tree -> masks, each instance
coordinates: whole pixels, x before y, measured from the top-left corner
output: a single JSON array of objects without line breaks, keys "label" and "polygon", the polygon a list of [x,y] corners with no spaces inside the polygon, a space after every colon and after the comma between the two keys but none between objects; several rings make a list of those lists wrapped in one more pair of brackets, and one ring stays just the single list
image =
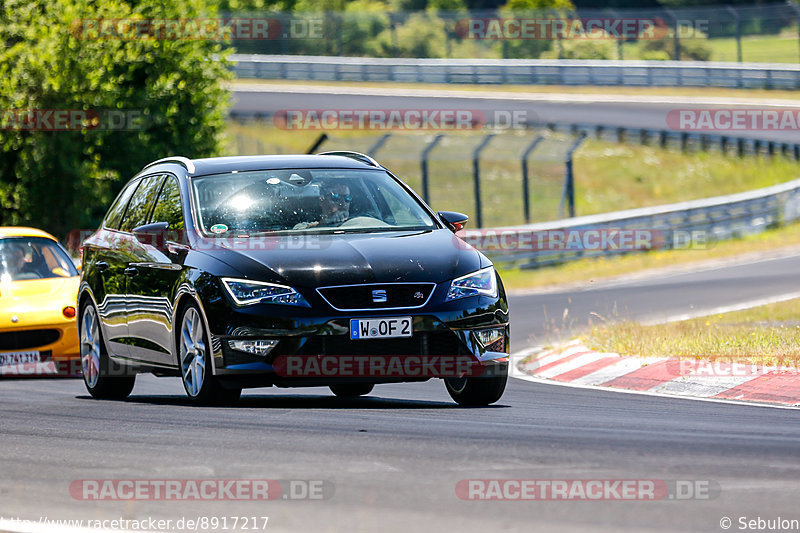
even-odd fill
[{"label": "tree", "polygon": [[[509,0],[501,10],[503,18],[539,19],[566,18],[576,10],[570,0]],[[546,36],[535,39],[524,39],[508,40],[504,42],[504,57],[528,59],[539,58],[543,52],[550,50],[554,47],[554,41]]]},{"label": "tree", "polygon": [[[173,38],[132,36],[123,29],[136,26],[110,26],[102,21],[191,20],[216,17],[216,8],[202,0],[177,0],[163,5],[159,0],[111,1],[94,4],[76,0],[0,0],[0,41],[6,45],[0,52],[0,153],[0,224],[28,224],[65,236],[71,229],[96,227],[114,195],[128,179],[150,161],[175,153],[197,158],[217,154],[227,115],[228,94],[222,83],[232,77],[220,45],[187,32]],[[56,127],[51,131],[31,131],[20,117],[41,116],[52,110],[69,111],[71,117],[83,111],[87,118],[79,132]],[[108,123],[109,116],[124,120]],[[44,130],[54,125],[43,122]]]}]

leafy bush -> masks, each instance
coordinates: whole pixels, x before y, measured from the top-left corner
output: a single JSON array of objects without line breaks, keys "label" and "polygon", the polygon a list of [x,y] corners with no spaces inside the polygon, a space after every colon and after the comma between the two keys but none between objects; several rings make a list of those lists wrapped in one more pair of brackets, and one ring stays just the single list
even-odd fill
[{"label": "leafy bush", "polygon": [[[218,152],[227,114],[228,94],[222,83],[232,77],[223,55],[219,62],[211,57],[222,52],[220,46],[206,40],[192,39],[159,40],[151,38],[87,38],[85,21],[104,19],[184,19],[215,16],[215,11],[200,0],[178,0],[165,4],[158,0],[138,0],[132,5],[122,2],[87,3],[81,0],[0,0],[0,41],[6,45],[0,50],[0,110],[4,110],[5,130],[0,138],[0,225],[30,224],[63,236],[71,229],[95,227],[122,184],[151,160],[174,154],[198,157],[213,155]],[[36,131],[8,124],[11,110],[111,110],[128,118],[128,129],[86,128],[76,131]]]},{"label": "leafy bush", "polygon": [[354,56],[364,55],[369,41],[390,27],[390,20],[386,4],[375,0],[355,0],[347,5],[341,19],[341,35],[340,39],[341,47],[341,55]]},{"label": "leafy bush", "polygon": [[617,57],[616,46],[616,41],[612,39],[604,30],[598,29],[591,32],[591,36],[584,39],[569,39],[560,41],[560,53],[558,49],[559,43],[556,45],[555,49],[547,51],[541,54],[542,58],[584,59],[613,59]]},{"label": "leafy bush", "polygon": [[[646,40],[640,39],[638,47],[638,55],[640,59],[647,60],[670,60],[675,59],[674,30],[671,29],[660,38]],[[696,29],[695,31],[696,35],[691,38],[681,38],[679,42],[680,60],[710,61],[712,54],[712,50],[710,46],[707,42],[707,37]]]},{"label": "leafy bush", "polygon": [[446,34],[444,21],[433,12],[418,12],[410,15],[402,25],[398,25],[394,31],[394,37],[391,29],[384,30],[373,40],[367,44],[367,52],[371,55],[379,57],[430,58],[445,57],[447,52],[446,45]]},{"label": "leafy bush", "polygon": [[[554,18],[565,18],[576,10],[571,0],[509,0],[500,11],[502,18],[529,18],[533,19]],[[503,57],[525,59],[535,59],[541,57],[543,53],[553,49],[556,45],[553,40],[541,39],[519,39],[503,41]]]}]

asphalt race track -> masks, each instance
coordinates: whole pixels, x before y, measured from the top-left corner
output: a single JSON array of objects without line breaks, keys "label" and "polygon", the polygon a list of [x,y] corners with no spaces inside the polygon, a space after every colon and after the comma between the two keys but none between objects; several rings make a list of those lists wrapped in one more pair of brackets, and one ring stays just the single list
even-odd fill
[{"label": "asphalt race track", "polygon": [[[479,111],[484,113],[488,122],[492,122],[496,111],[523,111],[526,120],[542,124],[548,122],[607,125],[620,127],[668,130],[667,116],[670,111],[684,109],[797,109],[797,104],[782,106],[769,101],[749,100],[697,98],[695,104],[690,97],[651,97],[639,98],[626,96],[592,95],[556,95],[515,93],[500,97],[492,96],[493,89],[489,86],[481,92],[391,89],[380,91],[372,88],[308,86],[299,81],[297,85],[279,85],[235,84],[232,112],[247,115],[273,113],[280,110],[451,109]],[[784,130],[764,131],[729,131],[730,135],[795,143],[796,131]],[[613,95],[614,88],[608,88],[609,93]]]},{"label": "asphalt race track", "polygon": [[[129,401],[100,403],[89,398],[80,380],[5,380],[0,382],[0,516],[30,519],[126,519],[267,516],[269,531],[691,531],[722,531],[719,521],[728,516],[739,531],[740,520],[800,519],[800,430],[796,410],[684,400],[572,388],[512,379],[500,404],[486,408],[460,409],[451,402],[441,382],[378,386],[370,397],[359,400],[338,400],[325,389],[259,389],[248,391],[237,408],[203,408],[188,406],[179,379],[142,376]],[[635,316],[668,315],[695,306],[714,306],[795,290],[800,256],[694,273],[678,274],[572,293],[571,312],[580,317],[614,304]],[[244,478],[325,481],[328,499],[296,501],[86,501],[72,497],[69,486],[79,479],[239,479]],[[709,497],[647,501],[465,501],[456,496],[456,483],[469,479],[652,480],[709,488]],[[530,334],[547,335],[539,310],[543,305],[559,312],[568,294],[515,295],[511,301],[516,350]]]}]

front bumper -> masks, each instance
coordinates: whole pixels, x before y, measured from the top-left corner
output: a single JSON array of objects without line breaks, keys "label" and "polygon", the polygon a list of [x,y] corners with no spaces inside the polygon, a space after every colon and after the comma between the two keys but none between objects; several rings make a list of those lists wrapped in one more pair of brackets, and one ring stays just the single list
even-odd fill
[{"label": "front bumper", "polygon": [[80,352],[78,334],[75,320],[54,323],[44,323],[16,328],[6,328],[0,329],[0,353],[7,353],[37,351],[50,356],[54,360],[59,361],[80,360]]},{"label": "front bumper", "polygon": [[[486,374],[487,370],[506,365],[509,352],[509,330],[508,309],[504,297],[494,298],[477,296],[425,308],[387,312],[332,312],[320,317],[314,309],[271,305],[258,305],[236,308],[218,301],[207,305],[206,313],[209,321],[216,374],[222,377],[239,378],[257,387],[267,383],[290,386],[329,383],[334,379],[358,379],[376,382],[415,381],[438,377],[458,377],[464,375]],[[350,340],[350,319],[396,317],[411,316],[413,320],[413,336],[406,338]],[[319,363],[349,368],[347,372],[325,372],[308,375],[290,375],[286,373],[287,363],[302,361],[309,364],[303,368],[318,368],[311,359],[317,359]],[[277,344],[268,354],[258,355],[234,349],[230,340],[278,340]],[[488,328],[502,330],[502,338],[488,346],[481,345],[474,331]],[[395,372],[363,373],[364,365],[381,366],[381,358],[386,369],[394,365]],[[362,366],[358,372],[348,363]],[[439,356],[432,365],[433,359],[419,356]]]},{"label": "front bumper", "polygon": [[[74,321],[65,321],[57,323],[45,323],[34,326],[28,325],[23,328],[0,328],[0,376],[28,377],[43,376],[49,377],[60,376],[76,376],[80,374],[80,357],[78,333]],[[31,359],[34,352],[35,358]]]}]

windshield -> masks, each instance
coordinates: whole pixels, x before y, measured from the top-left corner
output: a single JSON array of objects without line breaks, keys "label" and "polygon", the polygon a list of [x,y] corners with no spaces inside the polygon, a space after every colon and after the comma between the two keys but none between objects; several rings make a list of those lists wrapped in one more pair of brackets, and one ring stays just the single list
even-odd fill
[{"label": "windshield", "polygon": [[295,231],[374,231],[404,229],[436,229],[436,223],[417,201],[394,179],[384,171],[342,169],[299,169],[246,172],[217,175],[191,179],[198,215],[198,227],[204,234],[223,235],[231,232],[244,233]]},{"label": "windshield", "polygon": [[78,276],[78,272],[68,254],[56,243],[48,239],[40,237],[17,237],[0,239],[0,281],[15,281]]}]

